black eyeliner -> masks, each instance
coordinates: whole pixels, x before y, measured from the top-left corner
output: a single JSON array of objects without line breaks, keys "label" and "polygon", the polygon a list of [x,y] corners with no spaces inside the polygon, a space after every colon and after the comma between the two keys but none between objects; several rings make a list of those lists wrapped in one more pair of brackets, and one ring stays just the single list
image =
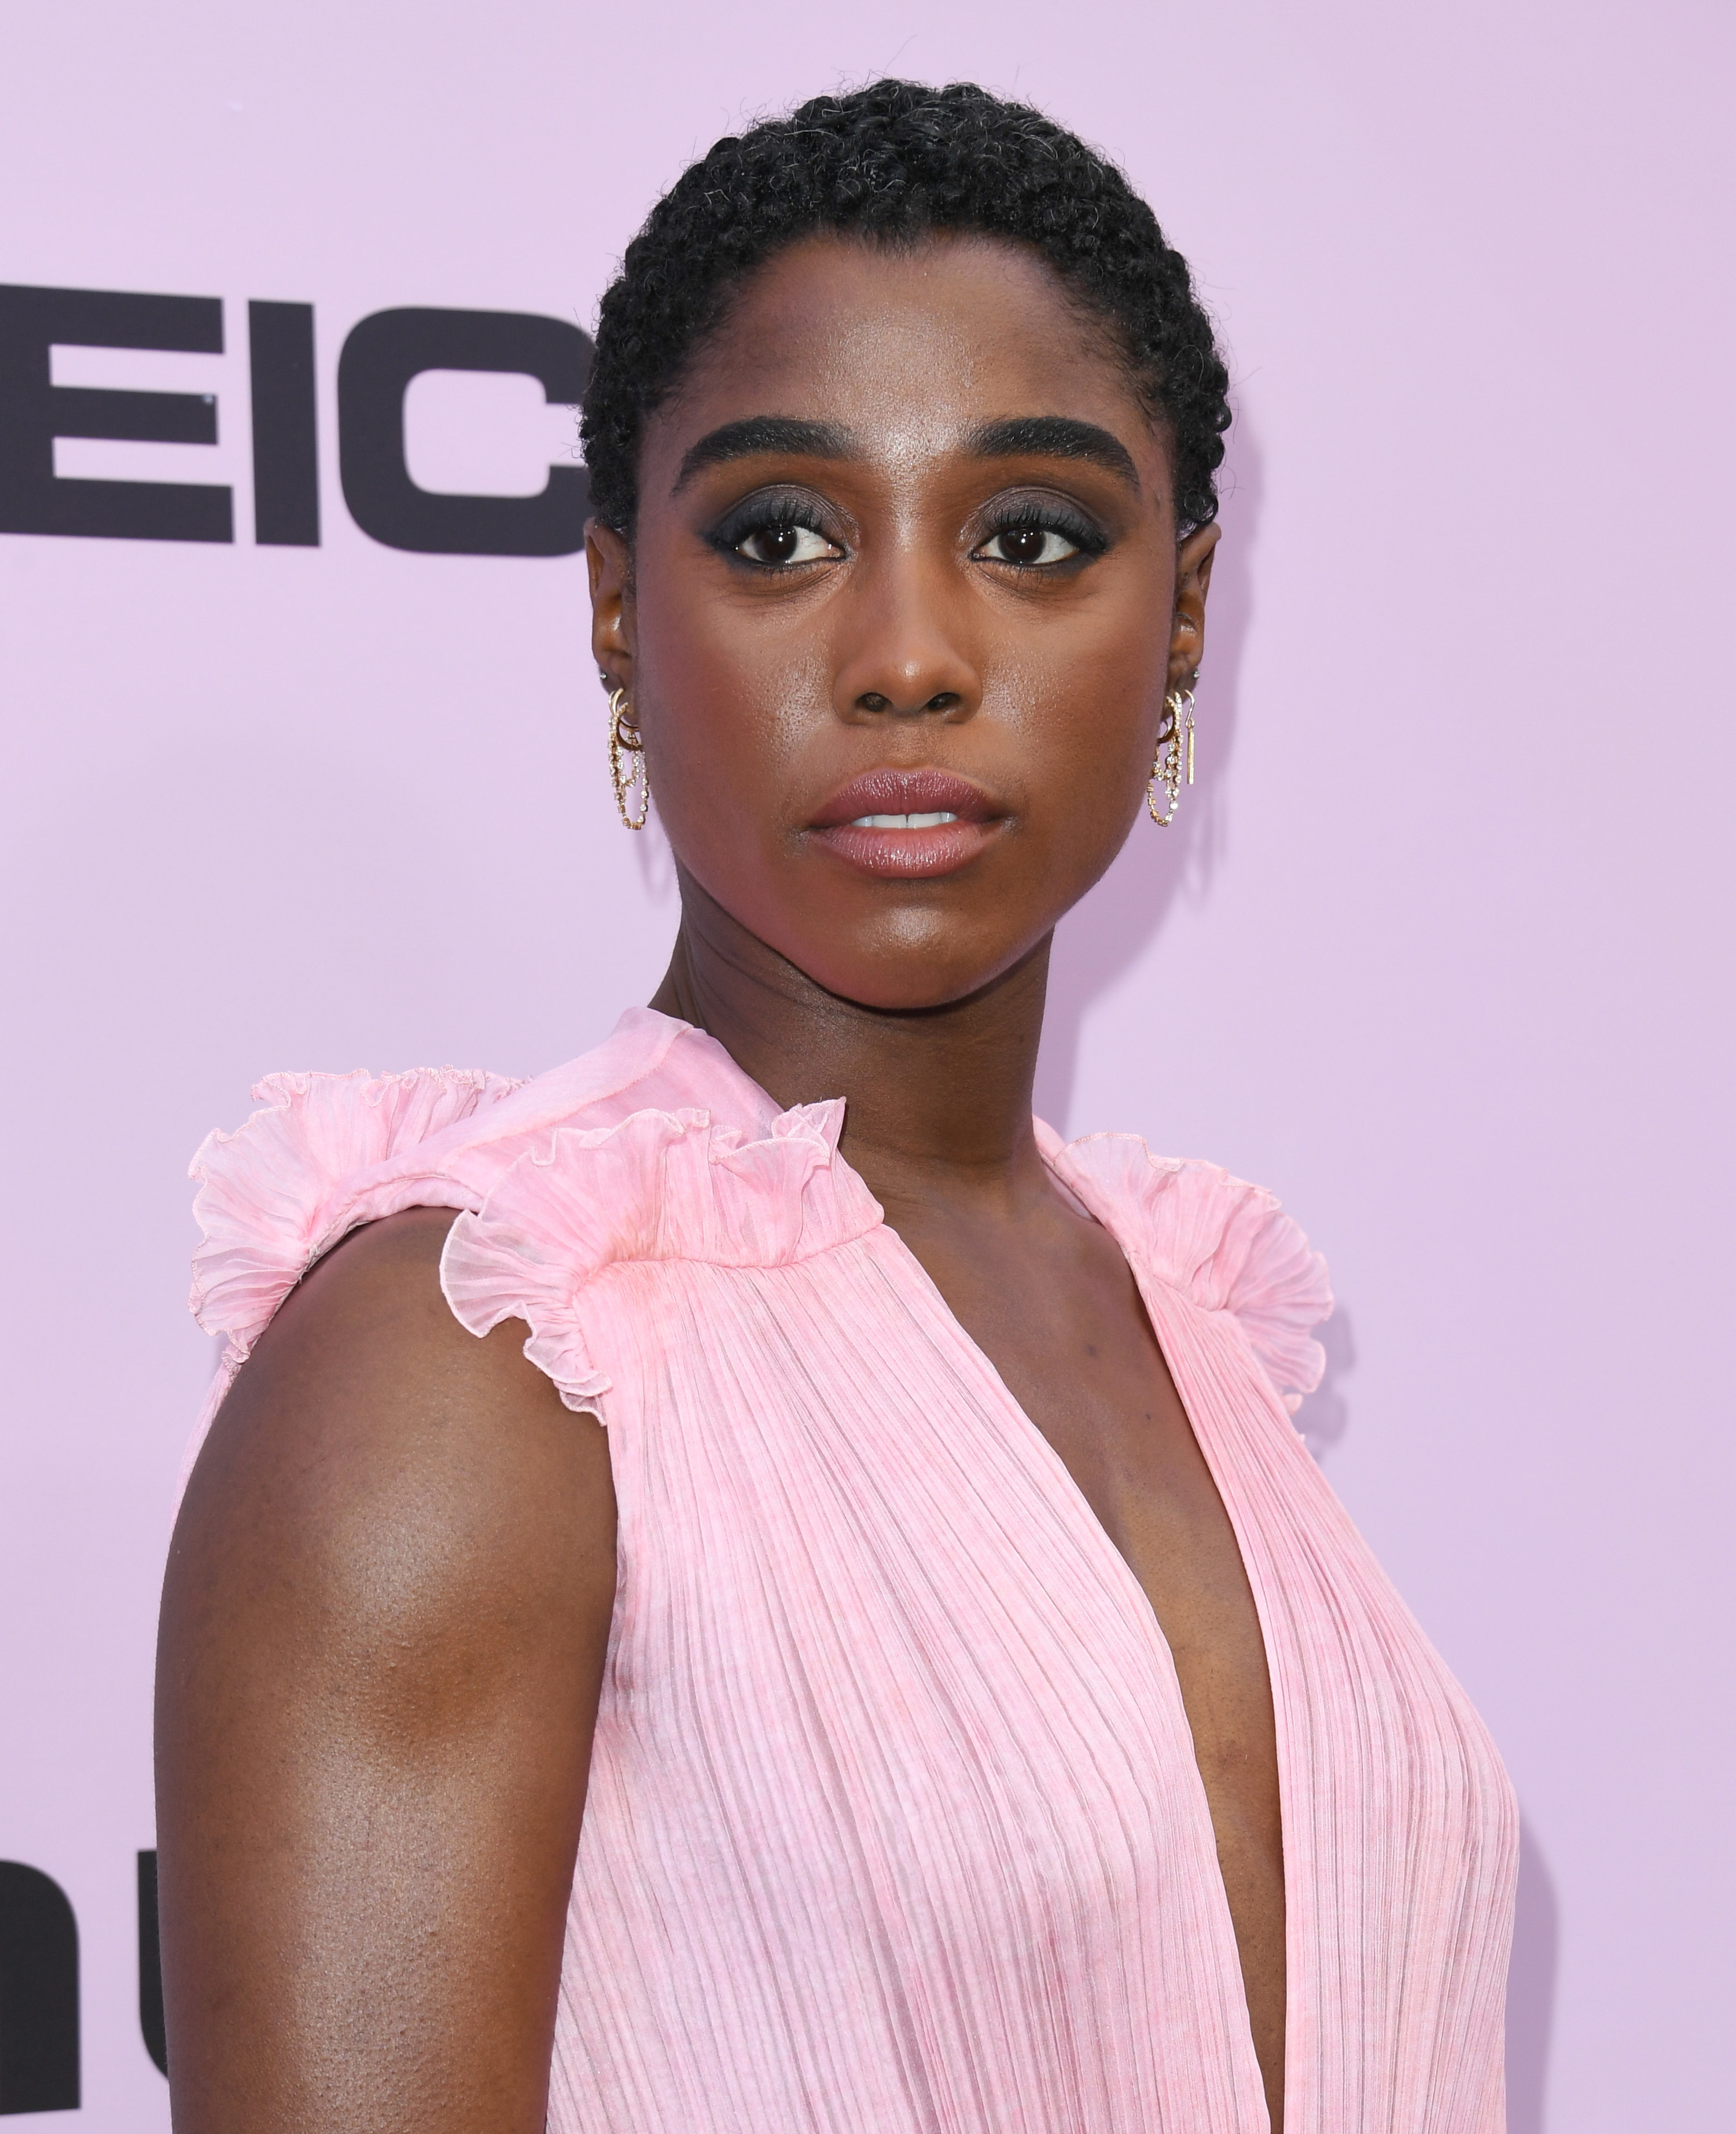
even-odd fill
[{"label": "black eyeliner", "polygon": [[767,497],[762,495],[745,499],[731,508],[703,537],[713,548],[757,568],[786,567],[759,564],[738,554],[739,544],[756,533],[794,527],[809,531],[836,545],[842,545],[821,522],[823,514],[811,501],[793,495]]},{"label": "black eyeliner", "polygon": [[[1075,513],[1056,501],[1032,500],[1010,506],[995,515],[977,545],[982,547],[1003,534],[1015,531],[1053,532],[1071,543],[1082,557],[1100,557],[1112,543],[1111,538],[1082,513]],[[1055,564],[1013,564],[1002,558],[989,558],[1008,567],[1032,570],[1060,570],[1076,559],[1069,557]]]}]

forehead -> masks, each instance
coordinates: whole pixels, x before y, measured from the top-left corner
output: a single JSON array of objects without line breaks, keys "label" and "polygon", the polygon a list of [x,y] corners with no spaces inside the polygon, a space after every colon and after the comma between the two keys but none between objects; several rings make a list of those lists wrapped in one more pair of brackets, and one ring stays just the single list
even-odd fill
[{"label": "forehead", "polygon": [[805,239],[780,252],[747,282],[676,393],[654,415],[644,440],[649,494],[693,439],[727,422],[770,413],[831,422],[853,430],[878,456],[937,451],[988,420],[1039,414],[1071,416],[1111,428],[1142,465],[1161,457],[1161,445],[1129,379],[1110,327],[1073,300],[1057,274],[1032,250],[987,237],[941,235],[901,247],[827,234]]}]

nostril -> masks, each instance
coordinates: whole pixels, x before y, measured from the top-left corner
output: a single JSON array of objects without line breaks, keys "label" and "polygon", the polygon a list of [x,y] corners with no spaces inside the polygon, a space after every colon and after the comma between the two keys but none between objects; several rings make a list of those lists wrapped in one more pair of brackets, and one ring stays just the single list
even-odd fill
[{"label": "nostril", "polygon": [[892,713],[899,716],[912,717],[931,713],[946,713],[959,707],[964,702],[959,692],[942,691],[904,711],[885,694],[878,692],[865,692],[855,699],[856,709],[872,714]]}]

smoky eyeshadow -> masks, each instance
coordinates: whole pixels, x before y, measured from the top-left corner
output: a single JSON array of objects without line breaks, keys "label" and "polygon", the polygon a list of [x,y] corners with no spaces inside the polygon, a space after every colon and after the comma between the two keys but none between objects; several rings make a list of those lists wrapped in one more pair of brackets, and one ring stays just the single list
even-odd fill
[{"label": "smoky eyeshadow", "polygon": [[1104,553],[1111,544],[1112,537],[1094,518],[1051,495],[1040,495],[997,500],[984,515],[984,529],[976,546],[980,546],[1006,532],[1024,530],[1052,531],[1068,541],[1085,556],[1095,557]]},{"label": "smoky eyeshadow", "polygon": [[755,532],[786,527],[801,527],[841,546],[845,544],[841,530],[829,522],[834,515],[810,490],[786,487],[757,490],[733,505],[706,530],[704,537],[708,544],[722,552],[732,552],[742,541]]}]

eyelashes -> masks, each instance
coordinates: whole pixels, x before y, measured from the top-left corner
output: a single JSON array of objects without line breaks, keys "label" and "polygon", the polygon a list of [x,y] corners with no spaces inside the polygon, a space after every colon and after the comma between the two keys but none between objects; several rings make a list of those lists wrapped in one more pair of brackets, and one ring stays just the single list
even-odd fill
[{"label": "eyelashes", "polygon": [[827,534],[820,511],[809,499],[758,496],[743,500],[705,536],[711,546],[734,559],[766,571],[786,570],[807,562],[839,559],[845,552],[843,543]]},{"label": "eyelashes", "polygon": [[1057,501],[1030,500],[994,514],[990,529],[973,550],[973,555],[1017,570],[1054,572],[1065,564],[1089,560],[1105,553],[1110,544],[1106,534],[1082,514],[1068,509]]},{"label": "eyelashes", "polygon": [[[762,494],[743,500],[704,535],[708,545],[737,563],[767,575],[795,571],[811,563],[842,560],[849,553],[847,541],[827,524],[829,515],[811,495]],[[1111,539],[1088,515],[1056,498],[1047,496],[1004,500],[989,510],[970,551],[972,559],[1028,575],[1067,575],[1107,551]]]}]

